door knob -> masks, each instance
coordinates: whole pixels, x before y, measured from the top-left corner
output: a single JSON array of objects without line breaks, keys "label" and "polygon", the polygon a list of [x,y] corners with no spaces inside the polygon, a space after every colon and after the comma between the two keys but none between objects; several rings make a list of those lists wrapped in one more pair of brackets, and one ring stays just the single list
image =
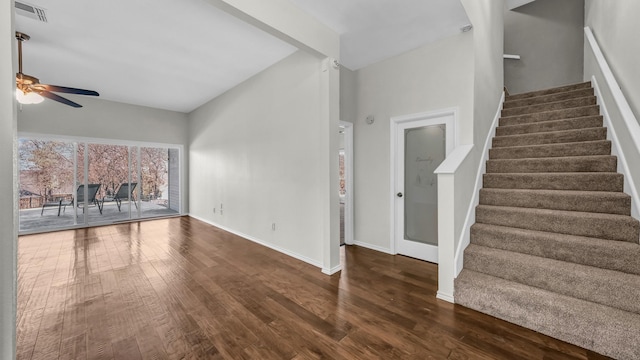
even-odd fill
[{"label": "door knob", "polygon": [[397,193],[397,197],[402,198],[400,197],[404,197],[403,196],[402,192],[398,192],[400,193]]}]

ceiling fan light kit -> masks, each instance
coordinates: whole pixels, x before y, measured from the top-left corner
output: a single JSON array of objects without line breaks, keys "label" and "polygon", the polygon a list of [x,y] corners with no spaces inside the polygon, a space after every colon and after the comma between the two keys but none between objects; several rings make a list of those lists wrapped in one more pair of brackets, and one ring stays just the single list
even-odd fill
[{"label": "ceiling fan light kit", "polygon": [[96,91],[73,88],[60,86],[41,84],[38,78],[23,73],[22,64],[22,43],[30,39],[28,35],[20,32],[16,32],[16,38],[18,41],[18,55],[19,71],[16,75],[16,99],[21,104],[36,104],[41,102],[46,98],[67,105],[78,108],[83,106],[56,94],[54,92],[93,96],[100,96]]}]

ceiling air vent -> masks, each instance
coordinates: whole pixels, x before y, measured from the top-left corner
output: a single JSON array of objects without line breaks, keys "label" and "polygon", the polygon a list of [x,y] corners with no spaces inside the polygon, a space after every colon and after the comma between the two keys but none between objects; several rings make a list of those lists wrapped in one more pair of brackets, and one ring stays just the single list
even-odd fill
[{"label": "ceiling air vent", "polygon": [[41,21],[46,23],[47,21],[46,13],[45,9],[34,6],[25,2],[15,1],[16,14],[31,18],[36,20]]}]

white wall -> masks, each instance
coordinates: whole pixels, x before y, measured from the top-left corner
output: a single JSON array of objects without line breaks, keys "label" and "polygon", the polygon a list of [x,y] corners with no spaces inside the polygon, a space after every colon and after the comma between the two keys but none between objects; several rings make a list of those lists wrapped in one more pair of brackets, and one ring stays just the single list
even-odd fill
[{"label": "white wall", "polygon": [[[391,210],[390,195],[392,191],[390,181],[390,117],[458,107],[460,139],[462,143],[470,143],[473,137],[473,36],[469,33],[461,33],[356,71],[356,95],[357,109],[354,121],[355,239],[357,244],[383,251],[390,252]],[[372,125],[365,124],[365,118],[369,115],[376,117]]]},{"label": "white wall", "polygon": [[74,108],[48,100],[36,105],[23,105],[18,114],[18,131],[23,132],[70,136],[164,143],[187,145],[188,129],[187,114],[176,112],[104,100],[93,97],[64,95],[81,104],[83,108]]},{"label": "white wall", "polygon": [[[640,1],[634,0],[617,0],[613,1],[601,0],[585,0],[585,25],[591,28],[619,84],[637,119],[640,119],[640,46],[638,26],[638,14],[640,14]],[[589,69],[585,69],[585,80],[590,80]]]},{"label": "white wall", "polygon": [[486,136],[493,121],[497,106],[502,95],[504,84],[503,76],[504,32],[504,0],[461,0],[473,25],[475,63],[474,102],[474,138],[473,142],[477,145],[475,150],[484,143]]},{"label": "white wall", "polygon": [[[317,58],[299,51],[275,65],[189,114],[190,128],[190,215],[213,223],[321,267],[323,260],[324,204],[327,196],[325,178],[321,164],[324,160],[321,117],[321,61]],[[335,135],[337,163],[337,120]],[[276,223],[276,230],[272,231],[272,223]]]},{"label": "white wall", "polygon": [[0,358],[9,360],[15,358],[16,301],[16,255],[17,233],[17,176],[15,148],[16,124],[14,95],[15,87],[15,72],[13,63],[15,40],[13,26],[13,1],[3,1],[0,8],[0,79],[0,132],[0,186],[0,240]]},{"label": "white wall", "polygon": [[583,74],[583,39],[584,17],[584,0],[539,0],[510,11],[505,8],[504,21],[504,53],[521,55],[521,60],[504,60],[505,85],[511,94],[515,94],[581,82]]}]

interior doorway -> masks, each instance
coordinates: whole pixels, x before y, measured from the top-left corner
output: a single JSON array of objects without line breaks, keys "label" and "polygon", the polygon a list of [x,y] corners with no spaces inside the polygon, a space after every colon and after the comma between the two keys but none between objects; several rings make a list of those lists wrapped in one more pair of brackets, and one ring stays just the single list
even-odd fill
[{"label": "interior doorway", "polygon": [[400,118],[391,118],[392,148],[392,212],[393,216],[392,247],[396,253],[435,263],[438,263],[438,196],[437,177],[434,171],[454,148],[454,113],[434,113],[430,114],[418,114]]},{"label": "interior doorway", "polygon": [[339,157],[339,188],[340,210],[340,245],[352,245],[354,241],[353,226],[354,216],[353,203],[353,124],[348,122],[340,121],[339,128],[340,133],[339,136],[340,140]]}]

